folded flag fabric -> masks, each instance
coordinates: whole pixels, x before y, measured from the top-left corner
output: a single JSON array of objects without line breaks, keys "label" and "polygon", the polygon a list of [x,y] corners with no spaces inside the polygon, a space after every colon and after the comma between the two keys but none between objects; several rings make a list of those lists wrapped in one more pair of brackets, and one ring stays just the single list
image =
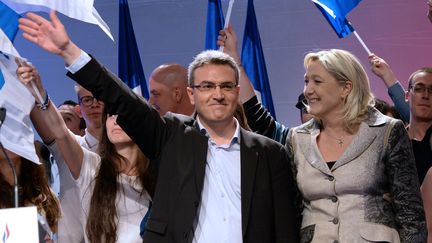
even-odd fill
[{"label": "folded flag fabric", "polygon": [[347,36],[355,30],[346,18],[347,14],[359,4],[362,0],[312,0],[334,30],[339,38],[343,38]]},{"label": "folded flag fabric", "polygon": [[224,18],[222,8],[221,0],[208,0],[208,4],[207,12],[206,27],[205,50],[218,50],[219,48],[217,44],[217,40],[219,33],[219,31],[223,29],[224,23]]},{"label": "folded flag fabric", "polygon": [[57,11],[67,16],[81,21],[98,25],[113,41],[114,39],[107,24],[106,24],[97,11],[93,6],[94,0],[0,0],[7,5],[16,12],[20,14],[29,11],[38,12],[36,11],[48,12],[52,9]]},{"label": "folded flag fabric", "polygon": [[259,99],[262,103],[272,115],[275,119],[276,117],[268,76],[266,67],[265,60],[260,38],[253,1],[254,0],[248,0],[247,14],[245,28],[243,39],[241,58],[243,66],[249,79],[252,83]]},{"label": "folded flag fabric", "polygon": [[119,0],[119,30],[118,67],[118,74],[121,79],[137,94],[142,96],[147,99],[149,98],[149,94],[138,48],[134,32],[133,25],[131,20],[129,8],[127,0]]},{"label": "folded flag fabric", "polygon": [[[15,62],[15,56],[10,53],[6,53],[2,50],[0,50],[0,68],[4,77],[4,82],[0,83],[0,107],[6,108],[6,118],[0,129],[0,141],[6,149],[12,152],[38,164],[40,164],[39,159],[36,153],[34,145],[34,136],[29,115],[31,110],[35,103],[35,101],[29,90],[17,79],[16,74],[17,65]],[[1,41],[9,40],[1,30],[0,31]]]}]

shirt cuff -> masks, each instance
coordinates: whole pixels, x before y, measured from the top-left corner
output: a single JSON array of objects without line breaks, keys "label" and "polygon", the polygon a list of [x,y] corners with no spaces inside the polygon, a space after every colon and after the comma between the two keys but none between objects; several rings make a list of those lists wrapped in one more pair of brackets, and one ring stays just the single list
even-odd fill
[{"label": "shirt cuff", "polygon": [[69,66],[66,66],[66,71],[67,69],[70,73],[74,74],[87,64],[91,59],[91,58],[85,51],[81,50],[80,56]]}]

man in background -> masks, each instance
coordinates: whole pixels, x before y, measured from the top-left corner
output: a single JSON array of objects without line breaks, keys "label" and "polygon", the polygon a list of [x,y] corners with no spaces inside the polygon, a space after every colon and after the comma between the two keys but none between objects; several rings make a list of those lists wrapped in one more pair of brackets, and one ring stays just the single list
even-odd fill
[{"label": "man in background", "polygon": [[187,94],[187,69],[178,64],[163,64],[156,68],[151,74],[149,83],[150,89],[150,94],[149,103],[158,111],[161,116],[166,114],[168,111],[171,112],[187,115],[192,115],[195,109],[193,105],[191,104]]}]

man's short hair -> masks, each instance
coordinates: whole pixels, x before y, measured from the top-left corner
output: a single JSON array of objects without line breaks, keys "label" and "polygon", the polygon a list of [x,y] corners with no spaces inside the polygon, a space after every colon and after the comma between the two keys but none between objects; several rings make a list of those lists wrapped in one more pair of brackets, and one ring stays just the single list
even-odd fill
[{"label": "man's short hair", "polygon": [[238,65],[232,57],[227,54],[220,51],[212,50],[207,50],[198,54],[191,63],[188,68],[188,85],[190,86],[194,85],[194,71],[198,68],[208,64],[221,65],[228,65],[234,70],[235,74],[235,81],[238,85],[240,76],[240,71]]}]

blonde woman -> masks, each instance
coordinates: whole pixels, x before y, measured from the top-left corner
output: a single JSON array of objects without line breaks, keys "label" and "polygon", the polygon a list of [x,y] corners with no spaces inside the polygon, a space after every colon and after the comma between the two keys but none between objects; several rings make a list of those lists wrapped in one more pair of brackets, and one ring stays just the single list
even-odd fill
[{"label": "blonde woman", "polygon": [[[286,145],[293,163],[294,172],[300,194],[298,205],[302,215],[301,242],[425,242],[427,237],[425,217],[419,189],[419,184],[410,140],[402,122],[383,115],[374,108],[374,98],[370,90],[368,76],[355,56],[344,50],[333,49],[309,53],[304,58],[305,75],[304,92],[308,104],[307,109],[315,118],[300,126],[289,129],[275,121],[253,96],[244,103],[247,116],[251,128]],[[248,84],[241,83],[242,87]]]}]

